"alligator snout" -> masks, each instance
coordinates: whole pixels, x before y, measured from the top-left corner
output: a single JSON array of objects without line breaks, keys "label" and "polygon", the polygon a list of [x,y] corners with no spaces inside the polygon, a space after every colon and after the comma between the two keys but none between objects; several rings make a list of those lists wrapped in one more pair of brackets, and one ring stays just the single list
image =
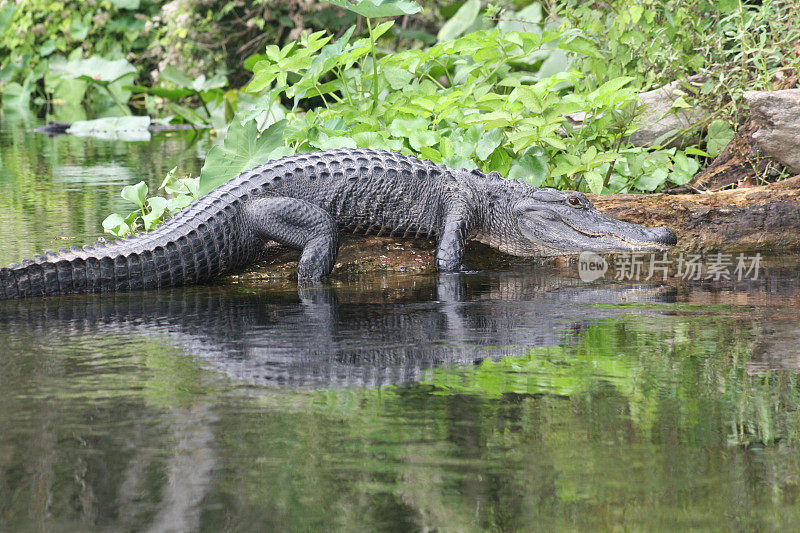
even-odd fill
[{"label": "alligator snout", "polygon": [[675,233],[669,228],[665,226],[660,227],[652,229],[652,238],[653,242],[670,246],[677,244],[677,237]]}]

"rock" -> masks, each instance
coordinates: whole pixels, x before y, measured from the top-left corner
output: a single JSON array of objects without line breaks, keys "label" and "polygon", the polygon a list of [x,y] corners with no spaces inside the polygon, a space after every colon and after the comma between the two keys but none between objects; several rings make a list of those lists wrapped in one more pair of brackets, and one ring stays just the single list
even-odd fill
[{"label": "rock", "polygon": [[800,88],[775,91],[748,91],[743,95],[750,108],[750,118],[758,127],[752,136],[762,154],[773,158],[794,172],[800,172]]},{"label": "rock", "polygon": [[[640,129],[634,132],[629,139],[634,146],[651,146],[657,143],[664,143],[670,135],[697,123],[708,117],[710,112],[702,107],[675,110],[671,107],[677,99],[691,91],[691,87],[702,85],[707,78],[703,75],[696,75],[683,80],[679,80],[668,84],[660,88],[638,94],[643,106],[643,110],[636,122],[640,125]],[[664,146],[670,147],[690,144],[698,140],[683,136],[679,136]]]},{"label": "rock", "polygon": [[[692,91],[693,87],[704,83],[707,78],[703,75],[696,75],[686,79],[673,82],[660,88],[638,94],[642,106],[640,114],[636,121],[640,128],[627,138],[633,145],[648,147],[660,142],[664,147],[683,146],[700,141],[696,132],[690,137],[685,134],[677,135],[672,141],[665,143],[672,135],[707,118],[711,113],[704,108],[699,107],[690,109],[686,108],[674,110],[672,106],[678,98]],[[583,111],[563,115],[570,123],[574,130],[582,129],[593,116]],[[567,135],[566,129],[561,128],[557,131],[563,136]]]}]

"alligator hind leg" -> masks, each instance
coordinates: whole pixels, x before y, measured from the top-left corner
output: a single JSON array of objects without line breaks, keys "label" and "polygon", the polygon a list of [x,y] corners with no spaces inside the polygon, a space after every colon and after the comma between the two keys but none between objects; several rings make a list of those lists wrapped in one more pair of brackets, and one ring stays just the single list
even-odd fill
[{"label": "alligator hind leg", "polygon": [[339,245],[339,232],[335,221],[330,214],[314,204],[299,199],[284,197],[271,197],[252,201],[245,207],[245,213],[257,236],[264,240],[272,240],[303,251],[298,266],[298,281],[303,282],[318,281],[328,277],[334,265]]}]

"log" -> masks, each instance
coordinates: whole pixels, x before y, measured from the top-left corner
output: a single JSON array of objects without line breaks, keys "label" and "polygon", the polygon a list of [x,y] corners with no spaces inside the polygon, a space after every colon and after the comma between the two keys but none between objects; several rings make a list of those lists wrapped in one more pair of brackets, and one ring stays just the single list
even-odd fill
[{"label": "log", "polygon": [[679,239],[676,251],[689,250],[701,251],[719,249],[730,251],[779,251],[800,250],[800,175],[792,178],[762,186],[696,194],[665,194],[640,195],[628,194],[601,196],[593,196],[592,200],[598,209],[618,219],[650,226],[667,225],[675,231]]}]

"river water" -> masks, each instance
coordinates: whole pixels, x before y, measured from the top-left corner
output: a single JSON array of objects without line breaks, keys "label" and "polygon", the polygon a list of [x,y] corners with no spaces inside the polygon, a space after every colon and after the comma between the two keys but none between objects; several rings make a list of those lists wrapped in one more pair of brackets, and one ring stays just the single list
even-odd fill
[{"label": "river water", "polygon": [[[764,256],[758,279],[689,280],[674,276],[665,281],[617,280],[610,274],[589,284],[579,279],[576,266],[524,265],[443,277],[389,273],[334,279],[330,286],[299,291],[292,283],[223,280],[210,286],[141,293],[0,302],[0,530],[155,530],[434,530],[451,531],[567,529],[790,529],[800,521],[800,351],[800,261],[798,257]],[[100,221],[112,210],[124,208],[120,187],[144,179],[154,187],[172,167],[196,175],[211,141],[190,133],[155,136],[149,144],[47,136],[26,132],[37,123],[0,118],[0,263],[5,264],[48,248],[89,243],[101,234]]]}]

